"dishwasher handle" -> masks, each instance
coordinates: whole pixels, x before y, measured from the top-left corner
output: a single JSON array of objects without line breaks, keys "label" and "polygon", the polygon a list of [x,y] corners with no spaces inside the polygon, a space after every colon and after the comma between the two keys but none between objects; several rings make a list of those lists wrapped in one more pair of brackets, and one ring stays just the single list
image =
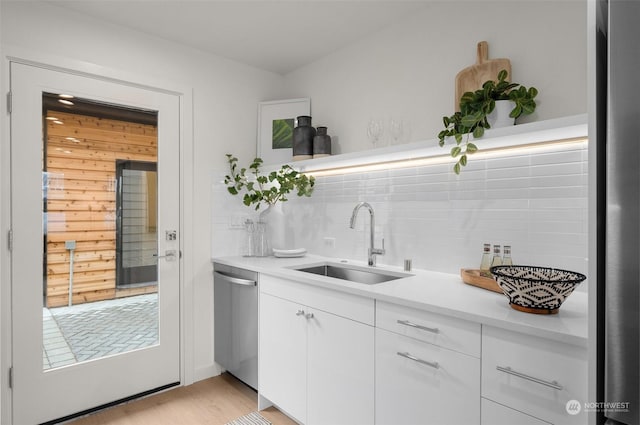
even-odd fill
[{"label": "dishwasher handle", "polygon": [[218,271],[214,271],[214,277],[225,281],[234,284],[249,286],[256,286],[257,282],[255,280],[245,279],[237,277]]}]

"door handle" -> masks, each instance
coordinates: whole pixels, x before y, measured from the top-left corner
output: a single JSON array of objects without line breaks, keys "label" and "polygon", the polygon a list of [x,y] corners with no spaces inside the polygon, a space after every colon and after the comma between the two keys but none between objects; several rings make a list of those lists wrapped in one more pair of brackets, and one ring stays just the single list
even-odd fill
[{"label": "door handle", "polygon": [[397,352],[397,355],[408,359],[413,361],[430,367],[435,369],[439,369],[440,367],[438,363],[436,362],[432,362],[421,359],[414,356],[407,352]]},{"label": "door handle", "polygon": [[437,328],[432,328],[421,325],[416,324],[407,320],[397,320],[397,323],[403,325],[430,332],[433,333],[439,333],[439,329]]},{"label": "door handle", "polygon": [[559,390],[563,390],[563,386],[556,381],[548,381],[531,376],[514,370],[510,367],[503,367],[498,365],[496,368],[499,371],[512,375],[549,387]]},{"label": "door handle", "polygon": [[166,258],[168,262],[169,261],[175,261],[177,257],[177,255],[176,250],[166,250],[164,255],[153,254],[153,257],[158,258],[156,259]]},{"label": "door handle", "polygon": [[233,276],[231,276],[219,271],[214,271],[214,277],[228,282],[234,284],[249,286],[256,286],[257,282],[254,280],[240,278]]}]

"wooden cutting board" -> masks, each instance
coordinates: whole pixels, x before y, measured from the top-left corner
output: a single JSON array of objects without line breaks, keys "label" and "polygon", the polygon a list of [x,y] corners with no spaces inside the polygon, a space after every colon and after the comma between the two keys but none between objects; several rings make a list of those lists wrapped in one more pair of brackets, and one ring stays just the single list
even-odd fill
[{"label": "wooden cutting board", "polygon": [[488,42],[482,41],[477,44],[477,59],[475,64],[462,70],[456,75],[455,84],[455,111],[460,111],[459,103],[460,99],[465,92],[477,90],[482,87],[483,83],[491,79],[496,80],[499,72],[504,69],[508,72],[508,76],[507,80],[512,81],[511,76],[511,67],[510,60],[505,58],[493,59],[488,59]]}]

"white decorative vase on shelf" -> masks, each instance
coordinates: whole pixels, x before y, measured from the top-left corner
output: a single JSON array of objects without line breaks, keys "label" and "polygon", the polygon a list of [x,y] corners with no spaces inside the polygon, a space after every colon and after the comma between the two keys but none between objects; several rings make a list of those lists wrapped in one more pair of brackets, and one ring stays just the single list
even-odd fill
[{"label": "white decorative vase on shelf", "polygon": [[487,116],[487,120],[491,128],[491,129],[503,127],[513,126],[515,123],[515,118],[510,117],[509,115],[515,106],[515,102],[511,100],[499,100],[495,102],[495,107],[493,111]]}]

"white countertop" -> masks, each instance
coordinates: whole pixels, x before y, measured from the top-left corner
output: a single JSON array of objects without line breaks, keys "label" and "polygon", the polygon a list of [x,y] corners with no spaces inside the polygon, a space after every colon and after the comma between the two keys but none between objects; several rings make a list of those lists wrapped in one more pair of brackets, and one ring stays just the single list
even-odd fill
[{"label": "white countertop", "polygon": [[[325,261],[336,262],[345,262],[352,265],[367,266],[364,262],[308,255],[301,258],[249,257],[216,257],[211,261],[304,283],[424,310],[447,315],[483,324],[555,340],[587,348],[588,305],[587,292],[574,291],[562,305],[558,313],[553,315],[540,315],[521,312],[511,308],[506,297],[500,294],[465,284],[458,275],[414,269],[409,273],[414,276],[372,285],[357,283],[303,272],[289,268],[300,265],[317,263]],[[376,269],[398,272],[404,271],[399,267],[380,266]]]}]

